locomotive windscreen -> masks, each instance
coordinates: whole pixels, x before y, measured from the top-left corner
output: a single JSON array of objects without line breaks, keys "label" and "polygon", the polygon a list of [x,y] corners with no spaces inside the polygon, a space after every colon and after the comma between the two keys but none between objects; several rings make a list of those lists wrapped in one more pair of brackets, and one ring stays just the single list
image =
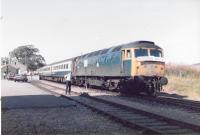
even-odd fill
[{"label": "locomotive windscreen", "polygon": [[161,57],[162,57],[162,52],[159,50],[152,50],[151,48],[150,52],[150,56]]},{"label": "locomotive windscreen", "polygon": [[148,50],[146,49],[135,49],[135,57],[146,56],[148,56]]}]

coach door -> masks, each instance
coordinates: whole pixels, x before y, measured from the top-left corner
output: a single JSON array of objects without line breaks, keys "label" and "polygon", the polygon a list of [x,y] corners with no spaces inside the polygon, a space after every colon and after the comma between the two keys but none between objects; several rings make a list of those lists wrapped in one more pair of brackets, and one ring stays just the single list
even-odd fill
[{"label": "coach door", "polygon": [[121,73],[124,73],[124,66],[125,54],[125,50],[121,50]]}]

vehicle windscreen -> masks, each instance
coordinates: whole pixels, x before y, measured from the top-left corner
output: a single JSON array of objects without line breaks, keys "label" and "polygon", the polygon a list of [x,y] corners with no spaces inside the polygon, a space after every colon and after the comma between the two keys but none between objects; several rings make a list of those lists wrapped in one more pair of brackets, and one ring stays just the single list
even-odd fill
[{"label": "vehicle windscreen", "polygon": [[148,56],[148,50],[146,49],[135,49],[135,57],[146,56]]},{"label": "vehicle windscreen", "polygon": [[159,50],[150,50],[150,56],[161,57],[162,57],[162,52]]}]

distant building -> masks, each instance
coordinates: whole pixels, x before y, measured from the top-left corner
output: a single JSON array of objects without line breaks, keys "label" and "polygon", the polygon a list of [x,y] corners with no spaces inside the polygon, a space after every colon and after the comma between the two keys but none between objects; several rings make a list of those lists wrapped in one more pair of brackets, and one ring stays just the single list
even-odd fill
[{"label": "distant building", "polygon": [[9,64],[9,58],[7,57],[1,57],[1,66],[8,64]]},{"label": "distant building", "polygon": [[10,74],[8,73],[21,74],[27,73],[27,67],[23,64],[17,61],[17,59],[13,59],[7,62],[1,62],[1,77],[3,77],[3,73]]}]

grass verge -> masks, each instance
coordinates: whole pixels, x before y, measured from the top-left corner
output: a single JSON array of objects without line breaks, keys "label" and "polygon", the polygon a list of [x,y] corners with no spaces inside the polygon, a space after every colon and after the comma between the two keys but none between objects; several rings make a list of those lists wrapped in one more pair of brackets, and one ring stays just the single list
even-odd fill
[{"label": "grass verge", "polygon": [[185,96],[189,99],[195,100],[199,100],[200,102],[200,69],[194,68],[190,66],[182,65],[177,65],[167,64],[166,67],[166,76],[168,79],[168,84],[164,87],[165,91],[170,92],[168,93],[173,93],[178,94],[184,96]]}]

